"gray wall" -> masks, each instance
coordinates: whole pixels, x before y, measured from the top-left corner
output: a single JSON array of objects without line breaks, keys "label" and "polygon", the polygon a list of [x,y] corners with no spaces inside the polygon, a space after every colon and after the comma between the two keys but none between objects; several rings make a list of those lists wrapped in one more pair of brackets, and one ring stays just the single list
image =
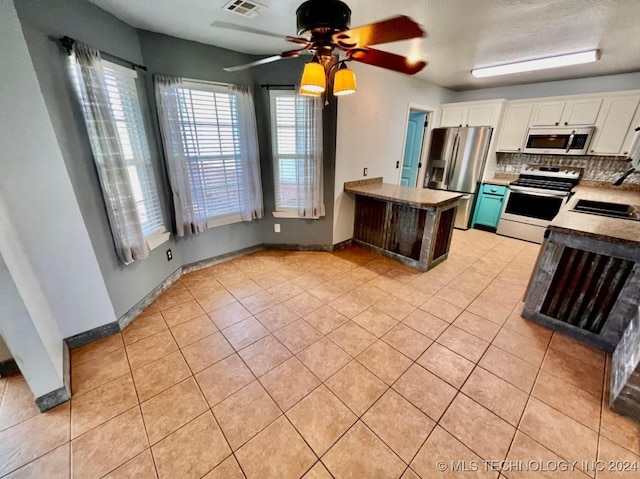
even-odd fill
[{"label": "gray wall", "polygon": [[[148,71],[145,75],[146,90],[151,112],[153,136],[163,164],[164,160],[156,110],[153,82],[153,74],[160,74],[200,80],[215,81],[251,85],[253,81],[251,70],[232,73],[224,72],[223,67],[252,61],[253,57],[232,51],[147,31],[139,31],[140,44]],[[179,253],[178,260],[186,264],[258,244],[262,244],[260,221],[240,223],[214,228],[195,236],[176,239],[176,248]],[[163,171],[164,196],[169,214],[172,208],[166,175]]]},{"label": "gray wall", "polygon": [[[115,320],[115,316],[81,210],[47,109],[47,96],[40,84],[16,10],[11,2],[2,1],[0,18],[0,111],[4,113],[0,116],[0,202],[5,206],[8,225],[0,225],[0,234],[6,241],[2,252],[13,276],[17,278],[17,271],[33,270],[37,276],[33,285],[31,279],[16,283],[22,288],[38,287],[46,298],[59,329],[58,334],[69,336]],[[46,73],[52,77],[56,75],[53,71]],[[10,247],[15,253],[6,254]],[[21,289],[24,299],[26,293]]]},{"label": "gray wall", "polygon": [[640,88],[640,72],[636,73],[630,73],[578,79],[547,82],[492,88],[456,92],[452,101],[459,102],[503,98],[511,100],[568,95],[574,95],[615,91],[631,90]]},{"label": "gray wall", "polygon": [[6,345],[6,344],[0,335],[0,363],[8,360],[13,358],[12,354]]},{"label": "gray wall", "polygon": [[[326,215],[316,220],[308,220],[284,218],[274,218],[273,213],[275,209],[274,173],[272,155],[269,89],[260,85],[292,85],[298,84],[305,62],[309,60],[309,56],[302,56],[296,59],[283,60],[258,67],[253,69],[255,85],[254,87],[262,169],[265,216],[263,220],[263,239],[266,244],[333,245],[333,237],[334,187],[337,119],[337,100],[330,94],[330,102],[323,110],[324,200]],[[281,233],[274,233],[274,223],[280,224]]]},{"label": "gray wall", "polygon": [[[175,246],[170,242],[154,250],[148,258],[125,267],[116,256],[102,196],[83,119],[69,77],[67,68],[69,63],[67,53],[53,39],[68,35],[100,49],[138,63],[144,62],[136,30],[85,0],[15,0],[16,6],[32,60],[45,101],[83,219],[89,234],[116,316],[120,317],[168,276],[179,266],[180,259],[178,251],[171,263],[166,261],[164,249]],[[162,171],[156,152],[152,149],[157,172]],[[56,239],[43,237],[41,241],[51,241]],[[51,216],[50,221],[58,221],[57,216]],[[165,207],[165,219],[168,212]]]},{"label": "gray wall", "polygon": [[[16,6],[36,73],[65,163],[116,317],[123,315],[181,265],[265,242],[291,244],[331,244],[335,146],[335,104],[325,110],[325,204],[328,216],[320,220],[281,219],[282,234],[273,234],[273,180],[271,164],[268,104],[268,92],[257,87],[255,96],[259,134],[265,210],[265,220],[219,227],[189,238],[174,238],[152,251],[150,257],[125,267],[116,256],[102,196],[83,120],[67,70],[69,62],[66,52],[53,39],[67,35],[107,52],[149,67],[146,74],[141,73],[141,97],[150,139],[150,146],[167,228],[172,229],[172,203],[166,175],[156,114],[153,87],[153,74],[157,73],[196,79],[256,85],[263,83],[296,83],[301,75],[303,60],[292,60],[236,73],[225,73],[221,67],[247,62],[255,58],[244,54],[133,28],[85,0],[15,0]],[[174,260],[167,263],[165,250],[172,247]]]},{"label": "gray wall", "polygon": [[[2,313],[0,320],[0,334],[11,345],[14,358],[21,372],[35,397],[39,397],[56,390],[64,385],[62,357],[62,337],[58,334],[57,338],[43,337],[36,327],[0,254],[0,306]],[[58,351],[52,353],[47,346],[54,338]]]}]

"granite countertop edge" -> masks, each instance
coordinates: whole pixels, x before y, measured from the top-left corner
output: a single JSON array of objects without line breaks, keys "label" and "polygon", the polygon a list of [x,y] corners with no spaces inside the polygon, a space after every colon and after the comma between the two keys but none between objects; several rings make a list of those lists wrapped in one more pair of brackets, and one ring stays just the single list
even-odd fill
[{"label": "granite countertop edge", "polygon": [[[374,178],[365,180],[359,180],[351,182],[345,182],[344,187],[344,191],[350,193],[374,198],[396,203],[404,204],[423,209],[435,208],[445,206],[458,201],[463,195],[459,193],[419,188],[410,188],[382,182],[382,178]],[[410,195],[417,195],[419,198],[411,198]]]},{"label": "granite countertop edge", "polygon": [[605,242],[617,244],[640,245],[640,221],[609,217],[579,212],[571,211],[579,199],[585,199],[618,203],[625,203],[635,205],[640,205],[640,191],[628,190],[618,190],[611,188],[604,188],[600,186],[588,186],[578,185],[574,190],[574,194],[556,218],[549,225],[550,230],[577,236],[588,237]]}]

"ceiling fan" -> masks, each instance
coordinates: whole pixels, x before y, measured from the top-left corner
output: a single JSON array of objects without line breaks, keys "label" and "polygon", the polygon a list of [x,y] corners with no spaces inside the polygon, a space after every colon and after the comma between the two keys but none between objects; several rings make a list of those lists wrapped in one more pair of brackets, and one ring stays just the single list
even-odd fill
[{"label": "ceiling fan", "polygon": [[[312,96],[320,96],[326,89],[326,84],[333,79],[335,95],[343,95],[355,92],[355,74],[345,66],[348,61],[355,61],[411,75],[420,71],[426,66],[426,62],[371,48],[370,45],[374,45],[422,37],[426,35],[420,26],[410,18],[403,15],[355,28],[350,30],[351,9],[341,0],[307,0],[296,9],[297,31],[298,37],[286,36],[285,40],[299,45],[299,48],[240,65],[223,68],[229,72],[237,71],[283,59],[297,57],[304,53],[313,53],[313,60],[306,64],[301,83],[300,93]],[[271,33],[217,21],[214,26],[279,37]],[[344,52],[345,59],[337,60],[333,53],[336,49]]]}]

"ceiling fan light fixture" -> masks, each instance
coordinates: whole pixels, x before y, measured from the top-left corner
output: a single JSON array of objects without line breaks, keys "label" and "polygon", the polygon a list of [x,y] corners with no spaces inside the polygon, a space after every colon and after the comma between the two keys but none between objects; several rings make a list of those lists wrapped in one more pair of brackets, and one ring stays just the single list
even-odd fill
[{"label": "ceiling fan light fixture", "polygon": [[301,87],[300,86],[299,93],[301,95],[311,97],[321,97],[323,93],[319,92],[306,90],[305,88]]},{"label": "ceiling fan light fixture", "polygon": [[355,73],[343,63],[334,75],[333,86],[333,92],[334,96],[343,96],[355,93],[356,91],[356,80]]},{"label": "ceiling fan light fixture", "polygon": [[326,75],[324,67],[320,64],[316,58],[310,62],[306,63],[303,72],[300,84],[300,93],[302,94],[321,95],[326,89]]},{"label": "ceiling fan light fixture", "polygon": [[471,71],[472,75],[476,78],[481,78],[511,74],[540,70],[587,63],[594,62],[599,60],[599,50],[590,50],[587,51],[561,55],[507,64],[489,67],[478,68]]}]

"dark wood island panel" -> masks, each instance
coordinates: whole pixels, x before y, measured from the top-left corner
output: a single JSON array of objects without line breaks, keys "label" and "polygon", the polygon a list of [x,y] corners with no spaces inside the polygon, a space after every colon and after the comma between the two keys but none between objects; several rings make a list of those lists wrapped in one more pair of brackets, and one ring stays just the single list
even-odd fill
[{"label": "dark wood island panel", "polygon": [[613,352],[632,319],[637,313],[640,300],[640,222],[581,213],[572,210],[577,201],[582,198],[604,201],[625,202],[640,204],[640,192],[605,191],[601,188],[578,187],[576,195],[549,227],[525,296],[524,317],[532,321],[565,334],[592,346],[609,352]]},{"label": "dark wood island panel", "polygon": [[415,268],[425,271],[445,260],[448,255],[459,194],[384,184],[381,178],[365,183],[359,182],[345,183],[345,191],[355,194],[354,242]]}]

